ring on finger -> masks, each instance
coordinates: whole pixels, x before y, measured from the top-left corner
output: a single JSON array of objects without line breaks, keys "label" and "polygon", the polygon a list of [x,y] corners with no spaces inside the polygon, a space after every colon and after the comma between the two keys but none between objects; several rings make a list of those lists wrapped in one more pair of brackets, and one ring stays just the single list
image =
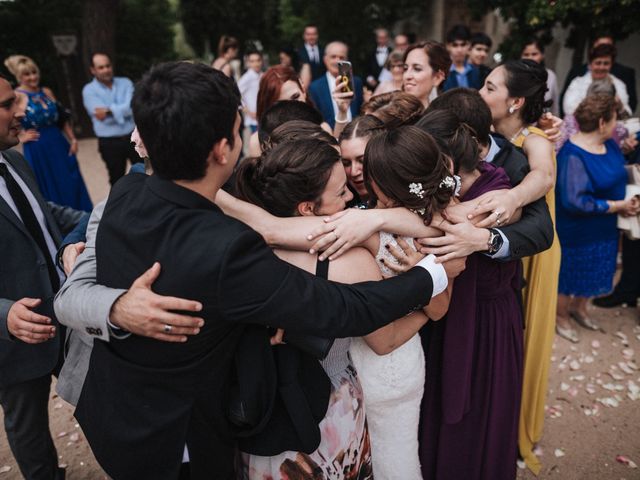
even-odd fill
[{"label": "ring on finger", "polygon": [[172,326],[167,324],[165,324],[163,328],[164,332],[168,334],[169,332],[170,334],[172,330]]},{"label": "ring on finger", "polygon": [[495,211],[493,213],[497,216],[495,217],[499,219],[502,214],[502,212]]},{"label": "ring on finger", "polygon": [[499,227],[501,224],[501,220],[499,218],[496,220],[496,223]]}]

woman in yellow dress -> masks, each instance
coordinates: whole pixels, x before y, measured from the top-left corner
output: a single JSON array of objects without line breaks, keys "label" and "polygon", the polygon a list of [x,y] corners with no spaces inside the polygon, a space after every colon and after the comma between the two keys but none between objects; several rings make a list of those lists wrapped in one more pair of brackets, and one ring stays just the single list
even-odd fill
[{"label": "woman in yellow dress", "polygon": [[[490,202],[504,211],[498,219],[505,223],[516,209],[544,196],[555,225],[555,196],[554,192],[556,161],[553,145],[541,129],[531,126],[541,117],[544,107],[547,73],[543,67],[530,60],[509,61],[494,69],[488,77],[480,93],[491,109],[494,129],[522,149],[529,160],[531,170],[519,186],[494,196]],[[526,282],[524,292],[524,315],[525,321],[524,344],[524,369],[522,399],[519,426],[519,451],[527,465],[537,475],[542,465],[532,451],[542,435],[550,358],[554,336],[559,272],[561,255],[559,242],[556,235],[551,248],[534,256],[523,259],[524,274]]]}]

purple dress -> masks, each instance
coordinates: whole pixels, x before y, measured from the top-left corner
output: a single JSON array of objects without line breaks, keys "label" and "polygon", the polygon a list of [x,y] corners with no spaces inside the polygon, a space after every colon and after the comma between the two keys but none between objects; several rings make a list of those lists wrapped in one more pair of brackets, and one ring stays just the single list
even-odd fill
[{"label": "purple dress", "polygon": [[[490,480],[515,479],[516,473],[518,421],[522,384],[523,358],[523,325],[520,293],[521,265],[519,261],[500,262],[476,252],[467,258],[466,269],[455,279],[448,314],[442,321],[428,323],[430,330],[423,340],[427,342],[427,375],[420,420],[420,456],[423,478],[428,479],[485,479]],[[481,174],[461,200],[467,201],[493,190],[512,187],[504,171],[489,164],[481,163]]]}]

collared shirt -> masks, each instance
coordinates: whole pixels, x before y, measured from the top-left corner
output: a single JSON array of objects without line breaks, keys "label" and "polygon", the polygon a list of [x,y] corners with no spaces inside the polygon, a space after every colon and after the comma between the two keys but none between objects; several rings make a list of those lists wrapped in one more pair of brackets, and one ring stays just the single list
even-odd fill
[{"label": "collared shirt", "polygon": [[[511,254],[509,240],[499,228],[494,229],[499,233],[503,240],[503,243],[500,249],[492,255],[488,255],[494,259],[505,259],[509,258]],[[500,147],[491,135],[489,135],[490,145],[489,150],[487,154],[482,160],[488,163],[492,163],[496,156],[500,151]]]},{"label": "collared shirt", "polygon": [[307,51],[310,62],[315,63],[320,63],[320,58],[318,45],[310,45],[306,43],[304,44],[306,51]]},{"label": "collared shirt", "polygon": [[[241,94],[243,106],[246,112],[251,112],[255,115],[257,111],[257,98],[259,89],[259,85],[262,74],[257,72],[253,69],[249,69],[243,74],[238,83],[238,87]],[[247,113],[244,114],[244,125],[248,127],[253,126],[257,126],[258,122]]]},{"label": "collared shirt", "polygon": [[[49,231],[46,223],[46,219],[43,212],[34,195],[23,180],[10,163],[5,160],[0,152],[0,163],[4,163],[15,180],[25,195],[43,233],[47,247],[52,260],[55,264],[57,249],[54,241]],[[8,189],[4,178],[0,176],[0,197],[7,203],[18,219],[22,220],[16,205]],[[60,278],[60,283],[64,283],[65,278],[63,273],[59,268],[55,268]]]},{"label": "collared shirt", "polygon": [[[334,118],[338,113],[338,109],[337,104],[335,100],[332,95],[335,90],[337,77],[332,76],[328,70],[326,73],[326,79],[328,83],[331,96],[331,98],[334,114]],[[352,119],[352,116],[350,108],[347,111],[347,120],[349,123]]]},{"label": "collared shirt", "polygon": [[468,76],[469,72],[473,70],[473,66],[469,63],[465,61],[464,68],[463,72],[461,73],[456,70],[455,64],[452,63],[450,69],[450,73],[455,75],[456,77],[458,87],[462,87],[469,88]]},{"label": "collared shirt", "polygon": [[[92,120],[94,131],[97,137],[116,137],[130,135],[134,128],[133,114],[131,108],[131,101],[133,93],[133,83],[128,78],[122,77],[114,77],[111,89],[95,78],[83,88],[83,102],[86,110]],[[94,116],[95,109],[100,107],[109,108],[111,114],[101,121]]]},{"label": "collared shirt", "polygon": [[388,51],[387,47],[377,47],[376,54],[376,60],[379,67],[383,67],[387,59],[388,55]]},{"label": "collared shirt", "polygon": [[495,157],[500,151],[500,147],[491,135],[489,135],[490,144],[489,146],[489,150],[487,154],[484,158],[480,159],[484,161],[488,163],[494,162],[493,161]]}]

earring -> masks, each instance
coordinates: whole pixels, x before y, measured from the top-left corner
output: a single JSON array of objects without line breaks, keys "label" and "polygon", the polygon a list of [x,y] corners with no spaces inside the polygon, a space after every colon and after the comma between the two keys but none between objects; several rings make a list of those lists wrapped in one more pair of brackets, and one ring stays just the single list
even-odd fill
[{"label": "earring", "polygon": [[513,105],[511,105],[508,110],[509,114],[513,114],[515,111],[515,109]]}]

